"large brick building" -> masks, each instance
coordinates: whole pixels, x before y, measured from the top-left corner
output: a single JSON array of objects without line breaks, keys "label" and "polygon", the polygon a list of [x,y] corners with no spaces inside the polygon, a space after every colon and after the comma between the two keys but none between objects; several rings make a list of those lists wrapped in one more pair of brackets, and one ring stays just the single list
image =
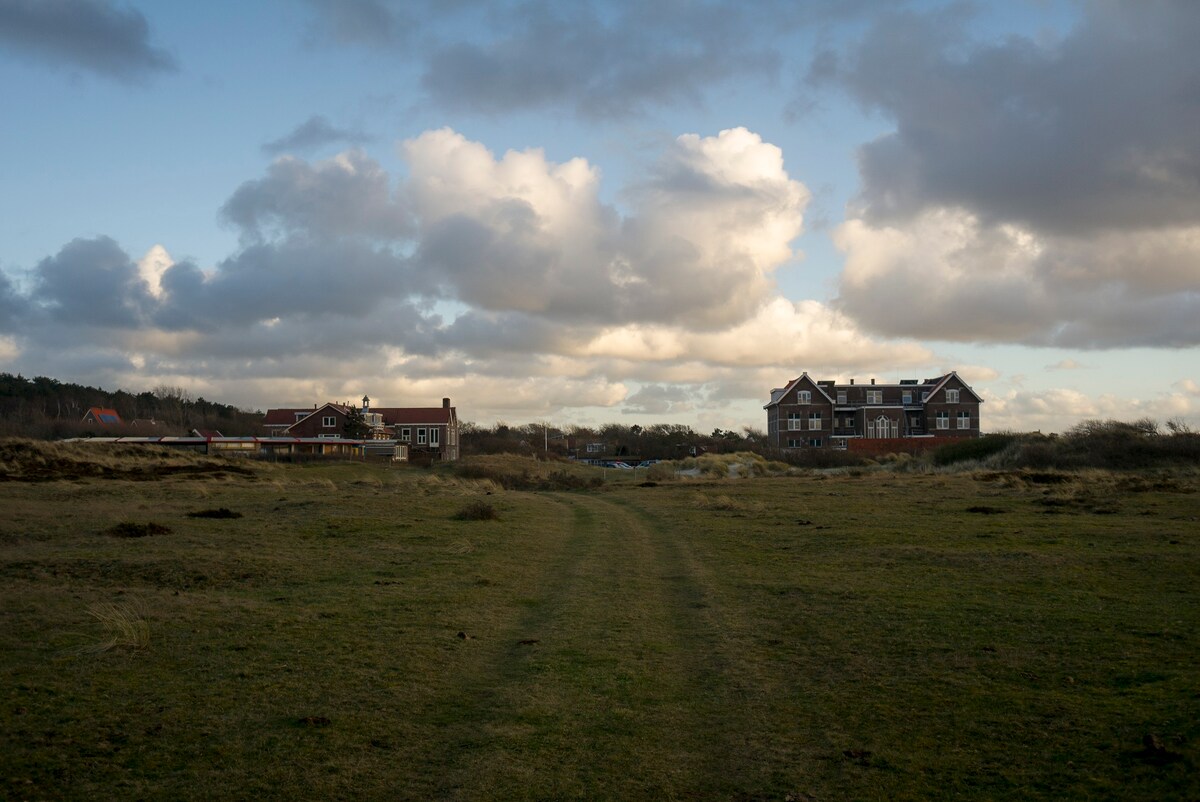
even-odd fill
[{"label": "large brick building", "polygon": [[[459,430],[456,408],[450,405],[450,398],[443,398],[441,407],[417,408],[371,408],[369,398],[364,397],[360,412],[364,423],[371,429],[366,439],[390,439],[406,445],[414,458],[424,457],[445,460],[456,460],[459,455]],[[345,403],[328,403],[303,409],[281,408],[267,410],[263,425],[267,433],[276,436],[337,439],[343,438],[352,406]]]},{"label": "large brick building", "polygon": [[953,371],[942,376],[924,380],[902,380],[896,384],[857,383],[852,378],[848,384],[813,379],[804,373],[785,387],[771,390],[771,402],[766,405],[769,439],[780,449],[819,448],[846,448],[861,440],[949,439],[980,436],[979,410],[982,399]]}]

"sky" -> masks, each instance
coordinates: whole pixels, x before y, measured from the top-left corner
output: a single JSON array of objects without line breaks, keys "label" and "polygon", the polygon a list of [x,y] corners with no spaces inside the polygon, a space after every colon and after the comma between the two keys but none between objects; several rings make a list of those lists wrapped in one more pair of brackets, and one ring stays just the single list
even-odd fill
[{"label": "sky", "polygon": [[462,421],[571,425],[681,423],[701,430],[763,428],[769,392],[801,374],[842,381],[926,379],[955,369],[983,398],[983,430],[1062,431],[1086,418],[1179,420],[1200,428],[1200,47],[1200,4],[1191,0],[934,2],[847,0],[482,2],[462,0],[210,0],[204,3],[91,0],[0,0],[0,371],[138,392],[164,386],[251,410],[370,398],[375,406],[435,406],[450,396]]}]

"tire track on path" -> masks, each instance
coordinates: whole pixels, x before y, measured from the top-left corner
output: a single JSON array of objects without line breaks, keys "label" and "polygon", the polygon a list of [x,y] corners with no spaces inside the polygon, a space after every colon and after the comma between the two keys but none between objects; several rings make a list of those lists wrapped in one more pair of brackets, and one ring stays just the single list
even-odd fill
[{"label": "tire track on path", "polygon": [[648,526],[642,514],[597,495],[546,494],[571,520],[569,531],[533,594],[524,600],[509,629],[476,646],[477,659],[460,673],[437,702],[438,718],[426,760],[444,760],[434,795],[439,798],[697,798],[725,785],[741,745],[730,743],[721,719],[742,693],[732,684],[702,581],[669,530]]}]

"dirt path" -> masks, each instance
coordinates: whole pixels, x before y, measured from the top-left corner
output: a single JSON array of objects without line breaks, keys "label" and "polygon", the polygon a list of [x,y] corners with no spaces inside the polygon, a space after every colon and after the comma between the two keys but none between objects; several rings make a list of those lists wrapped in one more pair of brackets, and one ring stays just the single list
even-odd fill
[{"label": "dirt path", "polygon": [[563,494],[551,497],[572,522],[537,591],[507,631],[477,647],[477,662],[457,678],[452,691],[439,701],[446,719],[439,740],[445,762],[436,795],[440,797],[667,798],[690,795],[688,785],[719,786],[742,748],[728,742],[722,717],[743,693],[733,679],[702,573],[676,537],[649,524],[640,513],[599,497]]}]

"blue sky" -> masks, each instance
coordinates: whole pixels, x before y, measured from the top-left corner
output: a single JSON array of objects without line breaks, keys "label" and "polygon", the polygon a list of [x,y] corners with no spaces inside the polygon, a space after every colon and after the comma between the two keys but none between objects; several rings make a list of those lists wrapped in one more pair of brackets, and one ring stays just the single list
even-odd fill
[{"label": "blue sky", "polygon": [[1191,2],[821,2],[503,3],[364,0],[182,3],[0,0],[0,73],[5,111],[0,140],[0,370],[137,391],[165,385],[253,409],[362,397],[390,406],[435,404],[450,395],[465,420],[572,424],[676,422],[707,428],[761,427],[768,393],[804,371],[821,378],[927,378],[955,368],[984,396],[983,427],[1059,431],[1084,418],[1180,418],[1200,426],[1200,158],[1200,7]]}]

